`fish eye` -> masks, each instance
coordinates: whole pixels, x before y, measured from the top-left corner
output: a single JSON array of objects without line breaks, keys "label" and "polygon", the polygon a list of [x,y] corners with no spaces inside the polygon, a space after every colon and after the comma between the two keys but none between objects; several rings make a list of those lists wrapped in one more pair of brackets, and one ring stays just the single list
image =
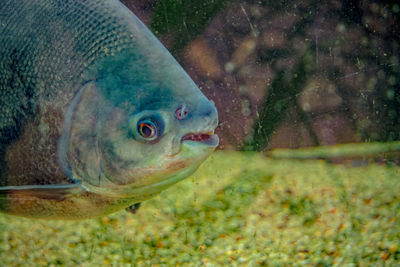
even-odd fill
[{"label": "fish eye", "polygon": [[138,128],[137,130],[140,135],[147,140],[152,140],[157,137],[157,131],[158,133],[157,127],[152,121],[148,120],[142,120],[138,122]]},{"label": "fish eye", "polygon": [[153,143],[159,140],[163,136],[164,130],[164,121],[161,115],[156,112],[152,111],[144,111],[140,113],[133,116],[129,121],[129,129],[130,136],[138,141],[143,142],[149,142]]}]

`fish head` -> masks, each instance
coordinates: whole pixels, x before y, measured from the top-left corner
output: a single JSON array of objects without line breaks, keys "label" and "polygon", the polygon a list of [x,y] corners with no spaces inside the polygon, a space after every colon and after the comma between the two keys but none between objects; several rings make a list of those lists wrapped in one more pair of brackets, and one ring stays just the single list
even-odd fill
[{"label": "fish head", "polygon": [[104,195],[120,197],[134,197],[138,200],[144,200],[158,193],[162,190],[192,174],[199,166],[217,147],[219,140],[214,131],[218,124],[218,114],[214,103],[207,99],[187,74],[166,50],[160,49],[149,56],[145,56],[147,49],[138,55],[137,50],[115,55],[97,65],[95,77],[82,90],[81,95],[77,94],[76,105],[69,108],[73,110],[68,127],[68,151],[65,153],[68,171],[74,179],[80,180],[87,190]]}]

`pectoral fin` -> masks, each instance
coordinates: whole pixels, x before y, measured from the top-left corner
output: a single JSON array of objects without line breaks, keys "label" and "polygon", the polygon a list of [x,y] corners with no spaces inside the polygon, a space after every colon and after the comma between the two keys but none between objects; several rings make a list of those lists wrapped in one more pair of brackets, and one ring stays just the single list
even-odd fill
[{"label": "pectoral fin", "polygon": [[129,206],[130,207],[126,208],[126,211],[132,213],[132,214],[136,214],[136,213],[140,207],[141,203],[140,202],[138,203],[134,203],[136,204]]}]

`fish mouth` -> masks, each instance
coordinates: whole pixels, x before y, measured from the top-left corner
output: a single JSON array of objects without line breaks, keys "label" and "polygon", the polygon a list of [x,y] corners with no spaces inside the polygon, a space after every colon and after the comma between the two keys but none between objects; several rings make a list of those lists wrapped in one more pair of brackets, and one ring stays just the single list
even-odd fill
[{"label": "fish mouth", "polygon": [[192,132],[185,135],[181,138],[181,143],[189,141],[191,142],[195,142],[201,144],[209,146],[214,147],[218,146],[219,142],[219,139],[217,135],[215,133],[214,135],[214,130],[207,132],[194,133]]}]

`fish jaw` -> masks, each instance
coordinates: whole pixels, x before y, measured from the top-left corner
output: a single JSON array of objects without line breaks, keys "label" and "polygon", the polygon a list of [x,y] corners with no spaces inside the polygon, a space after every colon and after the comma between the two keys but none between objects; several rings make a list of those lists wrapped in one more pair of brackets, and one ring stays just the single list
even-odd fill
[{"label": "fish jaw", "polygon": [[204,133],[189,133],[182,137],[181,141],[183,144],[183,142],[191,144],[195,146],[198,145],[204,145],[212,147],[217,147],[219,143],[219,139],[217,135],[216,135],[213,130],[212,132]]}]

